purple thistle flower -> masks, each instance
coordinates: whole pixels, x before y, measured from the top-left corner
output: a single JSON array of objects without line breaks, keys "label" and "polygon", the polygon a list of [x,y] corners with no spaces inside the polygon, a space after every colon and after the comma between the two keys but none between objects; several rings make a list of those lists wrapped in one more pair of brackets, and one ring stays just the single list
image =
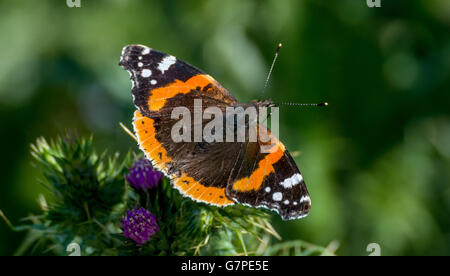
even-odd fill
[{"label": "purple thistle flower", "polygon": [[146,244],[155,233],[159,231],[158,226],[156,222],[156,217],[144,208],[136,208],[131,211],[127,209],[127,213],[121,221],[123,230],[123,235],[128,238],[134,240],[138,245],[142,245]]},{"label": "purple thistle flower", "polygon": [[126,178],[133,188],[138,189],[144,190],[156,187],[159,182],[163,176],[161,172],[153,170],[151,162],[144,158],[142,158],[135,161],[133,165],[129,170],[129,174],[126,175]]}]

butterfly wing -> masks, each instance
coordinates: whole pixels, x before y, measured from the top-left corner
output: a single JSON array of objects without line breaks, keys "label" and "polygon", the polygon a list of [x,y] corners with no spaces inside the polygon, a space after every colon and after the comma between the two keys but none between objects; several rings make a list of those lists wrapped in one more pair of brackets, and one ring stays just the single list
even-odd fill
[{"label": "butterfly wing", "polygon": [[268,145],[259,139],[258,142],[249,142],[242,148],[238,163],[232,171],[226,191],[227,196],[237,202],[255,207],[262,207],[275,211],[285,220],[296,219],[304,217],[308,214],[311,207],[311,201],[304,180],[293,159],[282,143],[267,130],[271,138],[273,148],[268,152],[263,151],[262,147]]},{"label": "butterfly wing", "polygon": [[235,155],[237,144],[194,142],[186,142],[174,143],[171,139],[171,129],[176,122],[170,118],[161,119],[160,117],[152,118],[142,115],[139,111],[135,111],[133,123],[135,131],[140,147],[156,168],[163,172],[171,179],[172,183],[183,195],[199,202],[203,202],[219,206],[226,206],[234,203],[231,199],[226,196],[225,191],[229,175],[233,167],[234,163],[231,157]]},{"label": "butterfly wing", "polygon": [[[180,120],[171,118],[171,114],[174,108],[183,106],[193,112],[195,99],[202,99],[203,111],[208,107],[213,106],[223,109],[238,102],[235,98],[213,78],[194,67],[174,57],[141,45],[130,45],[123,48],[120,65],[129,72],[132,83],[132,90],[135,105],[139,109],[135,112],[133,123],[139,146],[157,169],[163,172],[172,180],[172,184],[184,195],[198,201],[221,206],[229,205],[235,203],[224,194],[229,174],[234,163],[229,157],[235,155],[235,147],[240,146],[232,143],[181,142],[175,143],[171,136],[172,127]],[[191,125],[192,131],[195,126]]]},{"label": "butterfly wing", "polygon": [[169,55],[142,45],[128,45],[123,48],[119,65],[129,72],[132,85],[132,91],[134,103],[141,113],[147,116],[160,116],[160,109],[165,106],[168,99],[180,94],[185,94],[195,90],[201,92],[210,97],[229,105],[238,102],[235,98],[213,78],[195,67],[182,61],[171,55]]}]

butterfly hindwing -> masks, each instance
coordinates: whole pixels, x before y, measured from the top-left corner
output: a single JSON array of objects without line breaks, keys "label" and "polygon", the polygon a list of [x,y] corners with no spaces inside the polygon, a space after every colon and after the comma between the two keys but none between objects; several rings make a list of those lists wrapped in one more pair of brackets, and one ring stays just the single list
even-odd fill
[{"label": "butterfly hindwing", "polygon": [[273,147],[270,152],[265,153],[261,148],[265,143],[259,142],[251,142],[246,145],[241,157],[240,164],[234,168],[229,180],[226,191],[227,196],[237,202],[255,207],[263,207],[277,212],[284,220],[300,218],[306,216],[310,209],[311,203],[307,189],[302,176],[289,153],[281,142],[272,136]]},{"label": "butterfly hindwing", "polygon": [[[172,127],[178,120],[171,118],[172,109],[182,106],[193,112],[195,99],[202,99],[203,110],[209,106],[221,107],[222,109],[237,102],[235,98],[213,78],[194,67],[172,56],[141,45],[129,45],[123,49],[120,63],[130,74],[135,105],[139,109],[135,113],[133,122],[134,128],[140,147],[156,168],[162,171],[171,179],[173,184],[182,194],[195,200],[221,206],[233,204],[235,203],[225,195],[226,182],[233,163],[226,157],[233,154],[233,148],[223,143],[211,145],[203,142],[186,142],[174,143],[171,136]],[[191,126],[192,131],[195,126]]]}]

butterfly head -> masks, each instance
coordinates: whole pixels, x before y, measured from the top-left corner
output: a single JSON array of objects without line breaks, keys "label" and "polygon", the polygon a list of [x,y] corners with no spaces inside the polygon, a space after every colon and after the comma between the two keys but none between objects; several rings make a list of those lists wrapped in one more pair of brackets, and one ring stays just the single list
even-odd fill
[{"label": "butterfly head", "polygon": [[257,107],[274,107],[277,105],[271,101],[273,100],[267,99],[263,100],[256,100],[251,102]]}]

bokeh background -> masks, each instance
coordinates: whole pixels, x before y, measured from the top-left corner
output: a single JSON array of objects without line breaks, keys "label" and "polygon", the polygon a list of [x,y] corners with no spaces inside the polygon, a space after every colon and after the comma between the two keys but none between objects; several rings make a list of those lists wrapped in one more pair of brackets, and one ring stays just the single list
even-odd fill
[{"label": "bokeh background", "polygon": [[[131,43],[140,43],[172,54],[204,70],[216,78],[241,101],[259,98],[277,43],[282,42],[283,46],[266,95],[277,102],[330,102],[328,108],[303,108],[281,107],[280,137],[289,150],[297,153],[295,159],[306,180],[312,199],[312,211],[307,219],[285,223],[274,216],[274,224],[285,240],[300,239],[323,246],[338,240],[340,255],[367,255],[366,246],[373,242],[380,244],[382,255],[450,255],[450,0],[381,0],[382,8],[369,8],[364,0],[263,0],[257,1],[211,0],[197,1],[81,0],[81,8],[69,8],[64,1],[24,1],[2,0],[0,4],[0,208],[14,224],[20,224],[20,218],[38,212],[37,197],[48,192],[39,182],[40,174],[31,164],[29,145],[39,136],[54,137],[68,129],[77,129],[81,135],[93,134],[97,149],[125,152],[139,148],[119,127],[119,121],[130,126],[133,108],[128,74],[117,65],[122,47]],[[24,233],[14,233],[0,220],[0,255],[12,254],[24,237]]]}]

